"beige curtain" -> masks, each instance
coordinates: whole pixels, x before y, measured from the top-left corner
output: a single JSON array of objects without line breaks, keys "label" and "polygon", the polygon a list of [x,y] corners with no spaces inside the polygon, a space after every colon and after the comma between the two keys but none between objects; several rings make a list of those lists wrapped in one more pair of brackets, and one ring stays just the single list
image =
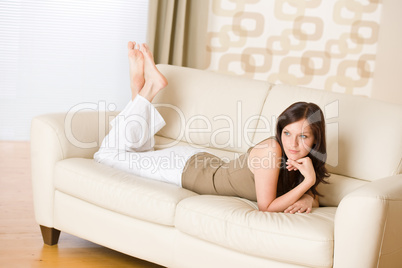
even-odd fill
[{"label": "beige curtain", "polygon": [[149,7],[147,36],[147,42],[154,55],[155,63],[161,63],[203,69],[207,67],[206,37],[208,20],[208,1],[202,0],[149,0]]}]

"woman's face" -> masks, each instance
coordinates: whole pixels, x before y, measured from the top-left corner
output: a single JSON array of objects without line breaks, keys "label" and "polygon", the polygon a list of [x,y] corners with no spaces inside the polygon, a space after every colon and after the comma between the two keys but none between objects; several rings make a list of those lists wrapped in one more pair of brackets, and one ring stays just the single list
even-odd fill
[{"label": "woman's face", "polygon": [[283,129],[281,135],[282,142],[286,156],[290,159],[295,160],[302,158],[308,155],[314,143],[315,138],[308,122],[305,118],[298,121],[287,125]]}]

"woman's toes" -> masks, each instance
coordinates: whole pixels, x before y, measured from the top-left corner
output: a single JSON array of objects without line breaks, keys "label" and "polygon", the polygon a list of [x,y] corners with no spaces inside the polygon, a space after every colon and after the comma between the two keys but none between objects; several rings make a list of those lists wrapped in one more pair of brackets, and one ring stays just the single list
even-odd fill
[{"label": "woman's toes", "polygon": [[146,43],[142,43],[140,47],[140,49],[141,51],[148,60],[149,61],[153,61],[153,56],[150,50],[149,49],[148,45]]},{"label": "woman's toes", "polygon": [[133,52],[135,57],[141,59],[143,59],[143,54],[141,53],[142,52],[136,49],[134,49]]},{"label": "woman's toes", "polygon": [[148,52],[149,50],[149,48],[147,44],[145,43],[143,43],[143,45],[146,51]]},{"label": "woman's toes", "polygon": [[134,49],[135,48],[135,44],[137,43],[130,41],[128,43],[128,49]]},{"label": "woman's toes", "polygon": [[142,43],[140,47],[140,49],[143,53],[148,54],[149,54],[149,48],[146,43]]}]

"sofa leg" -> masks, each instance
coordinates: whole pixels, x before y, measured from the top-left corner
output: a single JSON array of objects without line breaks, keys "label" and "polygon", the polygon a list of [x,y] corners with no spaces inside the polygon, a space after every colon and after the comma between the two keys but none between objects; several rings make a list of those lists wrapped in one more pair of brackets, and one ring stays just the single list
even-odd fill
[{"label": "sofa leg", "polygon": [[59,239],[60,233],[60,231],[56,229],[40,225],[40,227],[44,243],[51,246],[57,244]]}]

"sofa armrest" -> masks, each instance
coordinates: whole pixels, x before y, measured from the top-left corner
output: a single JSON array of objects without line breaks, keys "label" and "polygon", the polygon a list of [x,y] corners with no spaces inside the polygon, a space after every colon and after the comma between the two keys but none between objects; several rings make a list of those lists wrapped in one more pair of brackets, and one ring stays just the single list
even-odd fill
[{"label": "sofa armrest", "polygon": [[95,111],[93,112],[74,112],[42,115],[34,118],[31,125],[31,165],[35,216],[38,223],[44,226],[53,227],[53,198],[54,194],[53,179],[53,169],[56,162],[68,158],[80,157],[85,158],[92,158],[93,154],[98,150],[99,144],[109,130],[109,122],[116,113]]},{"label": "sofa armrest", "polygon": [[402,267],[402,174],[397,175],[374,181],[354,191],[343,198],[338,207],[335,219],[335,224],[334,267]]}]

